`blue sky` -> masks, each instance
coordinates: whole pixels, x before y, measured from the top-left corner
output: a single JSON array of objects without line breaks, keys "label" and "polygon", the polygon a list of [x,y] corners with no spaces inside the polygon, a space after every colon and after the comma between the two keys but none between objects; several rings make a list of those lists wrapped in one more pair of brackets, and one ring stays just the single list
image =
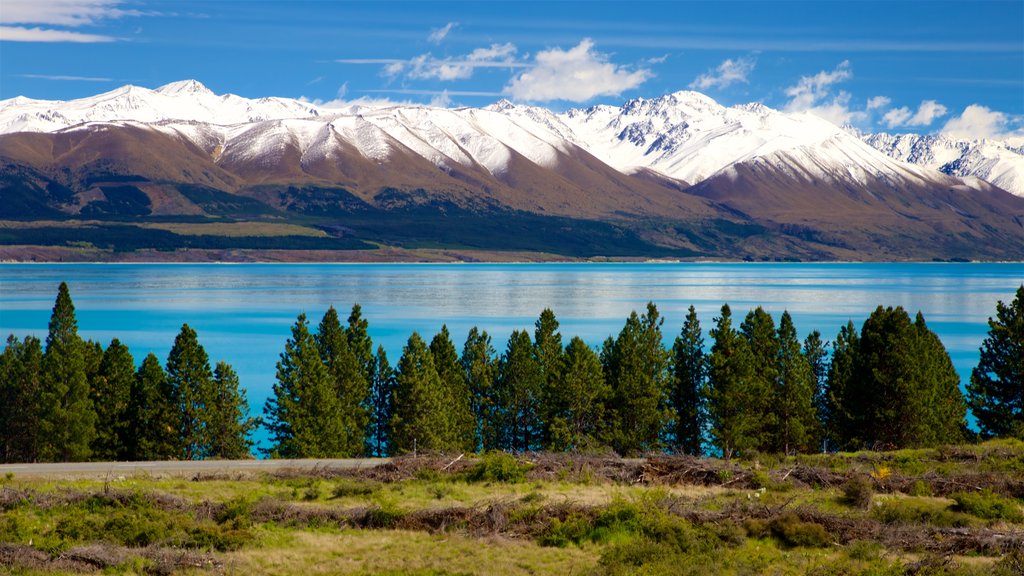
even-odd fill
[{"label": "blue sky", "polygon": [[0,13],[0,99],[23,95],[34,98],[67,99],[91,95],[129,83],[149,87],[193,77],[219,93],[230,92],[249,97],[274,96],[301,97],[317,101],[383,99],[450,105],[484,105],[503,97],[558,109],[660,95],[684,89],[700,90],[726,105],[757,101],[778,109],[810,110],[836,122],[849,122],[863,129],[908,132],[959,132],[975,136],[1020,132],[1024,126],[1024,1],[1003,2],[573,2],[317,2],[53,0],[4,0]]}]

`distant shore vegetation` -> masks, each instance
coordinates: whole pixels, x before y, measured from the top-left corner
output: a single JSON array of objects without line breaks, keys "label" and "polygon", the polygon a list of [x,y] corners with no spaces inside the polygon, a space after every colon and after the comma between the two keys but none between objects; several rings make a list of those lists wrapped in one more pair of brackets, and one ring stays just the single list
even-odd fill
[{"label": "distant shore vegetation", "polygon": [[[671,347],[665,345],[664,320],[654,303],[630,314],[620,332],[595,349],[576,336],[564,338],[553,310],[543,310],[532,329],[514,331],[499,353],[487,331],[471,328],[460,350],[445,325],[429,340],[413,332],[394,366],[381,346],[375,347],[359,305],[353,306],[345,322],[332,306],[315,326],[300,313],[280,354],[273,391],[258,417],[251,415],[245,391],[230,363],[212,364],[193,329],[183,324],[165,361],[150,353],[138,366],[127,346],[115,338],[107,346],[80,338],[69,286],[60,284],[46,339],[10,336],[0,357],[0,461],[25,462],[250,458],[253,432],[263,425],[271,442],[259,452],[270,458],[382,457],[421,452],[570,452],[629,456],[668,453],[729,458],[754,454],[794,454],[841,450],[922,448],[999,437],[1024,438],[1024,284],[1008,304],[999,301],[965,394],[946,349],[920,312],[913,317],[901,307],[877,307],[859,329],[850,322],[829,342],[816,330],[801,341],[788,311],[777,319],[759,306],[740,319],[724,304],[706,334],[692,305]],[[968,409],[974,415],[977,431],[967,427]]]}]

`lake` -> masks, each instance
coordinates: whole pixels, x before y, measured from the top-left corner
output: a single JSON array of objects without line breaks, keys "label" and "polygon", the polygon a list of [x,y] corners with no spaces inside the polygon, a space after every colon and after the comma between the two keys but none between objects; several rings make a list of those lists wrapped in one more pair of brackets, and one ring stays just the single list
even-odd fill
[{"label": "lake", "polygon": [[978,359],[978,351],[997,300],[1010,301],[1024,278],[1024,263],[781,264],[661,263],[627,264],[587,264],[0,264],[0,334],[34,335],[45,338],[49,316],[60,281],[68,282],[77,311],[80,335],[107,344],[115,336],[128,345],[138,363],[151,351],[164,360],[183,322],[195,328],[212,361],[226,360],[237,370],[254,412],[260,412],[274,382],[275,364],[299,312],[305,312],[314,326],[331,304],[346,318],[353,303],[360,303],[375,343],[383,344],[394,366],[407,337],[414,329],[428,339],[446,322],[459,350],[472,325],[489,331],[500,353],[513,329],[530,329],[543,308],[551,306],[559,319],[564,341],[577,334],[594,346],[620,330],[628,314],[653,300],[666,320],[663,329],[668,345],[680,329],[688,306],[695,306],[706,334],[723,303],[730,303],[737,327],[748,309],[761,305],[777,319],[785,309],[792,314],[801,338],[816,328],[830,341],[849,319],[859,326],[877,305],[901,305],[912,314],[922,310],[931,329],[940,334],[964,383]]}]

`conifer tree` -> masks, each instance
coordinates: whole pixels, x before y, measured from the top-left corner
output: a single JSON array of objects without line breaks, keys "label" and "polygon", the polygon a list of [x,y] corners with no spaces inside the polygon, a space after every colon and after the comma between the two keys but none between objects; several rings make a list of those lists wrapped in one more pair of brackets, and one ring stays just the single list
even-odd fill
[{"label": "conifer tree", "polygon": [[103,353],[97,375],[93,378],[90,395],[97,414],[96,428],[97,434],[92,443],[93,459],[103,461],[126,460],[129,456],[129,405],[132,386],[135,380],[135,363],[128,347],[115,338]]},{"label": "conifer tree", "polygon": [[988,333],[981,346],[979,364],[973,369],[968,389],[969,404],[984,438],[1009,436],[1024,439],[1024,284],[1017,289],[1013,302],[1006,304],[999,300],[996,306],[996,317],[988,319]]},{"label": "conifer tree", "polygon": [[[332,381],[340,408],[343,433],[338,440],[340,447],[339,457],[353,457],[361,455],[365,447],[365,439],[370,417],[368,409],[370,390],[370,382],[367,378],[366,368],[353,352],[350,346],[346,330],[342,328],[337,312],[332,305],[321,319],[315,339],[322,360]],[[365,321],[356,320],[356,326],[365,329]],[[368,373],[373,376],[372,355]],[[360,341],[360,345],[370,343],[366,340]]]},{"label": "conifer tree", "polygon": [[543,435],[542,442],[546,447],[553,443],[552,431],[551,427],[554,416],[553,411],[559,410],[555,406],[559,392],[563,358],[562,336],[558,331],[559,324],[554,313],[550,308],[545,308],[535,323],[534,342],[536,356],[543,375],[543,384],[541,392],[541,412],[540,417],[543,428]]},{"label": "conifer tree", "polygon": [[428,348],[418,333],[414,332],[403,349],[403,353],[399,361],[393,398],[393,413],[390,429],[394,454],[401,454],[419,451],[446,450],[457,448],[446,444],[445,433],[447,426],[444,402],[441,383]]},{"label": "conifer tree", "polygon": [[826,436],[835,446],[843,448],[857,443],[857,439],[860,434],[858,414],[867,407],[863,405],[866,399],[857,395],[853,381],[856,370],[859,350],[859,333],[852,321],[848,321],[847,325],[842,327],[835,340],[827,381],[826,402],[827,409],[824,421]]},{"label": "conifer tree", "polygon": [[828,417],[827,383],[829,368],[829,362],[827,350],[829,343],[822,340],[820,331],[814,329],[805,339],[803,343],[802,352],[811,370],[814,389],[814,407],[817,424],[813,436],[815,448],[825,439]]},{"label": "conifer tree", "polygon": [[461,359],[462,366],[470,392],[472,410],[476,425],[476,448],[483,451],[496,450],[499,445],[498,432],[500,428],[500,416],[498,412],[498,403],[496,382],[498,366],[497,354],[486,331],[480,331],[474,326],[470,331],[465,342]]},{"label": "conifer tree", "polygon": [[561,376],[556,387],[550,390],[547,401],[551,403],[546,409],[550,419],[548,426],[550,436],[544,446],[546,450],[562,451],[571,450],[576,451],[596,445],[601,434],[605,408],[610,391],[604,380],[603,368],[597,353],[578,337],[573,337],[566,349],[562,361]]},{"label": "conifer tree", "polygon": [[[752,366],[746,392],[747,402],[745,409],[748,421],[753,425],[747,432],[747,436],[753,448],[765,452],[772,452],[782,449],[772,443],[779,425],[778,415],[772,408],[772,403],[775,398],[779,375],[778,361],[779,355],[779,343],[774,321],[771,315],[760,306],[749,312],[740,327],[740,331],[747,340]],[[752,416],[758,416],[756,424]]]},{"label": "conifer tree", "polygon": [[390,424],[393,414],[393,407],[392,403],[395,386],[395,375],[389,363],[383,346],[378,346],[375,361],[375,368],[371,391],[371,423],[370,446],[369,452],[376,457],[383,457],[392,454],[391,440],[389,432]]},{"label": "conifer tree", "polygon": [[506,351],[499,363],[496,394],[500,425],[498,432],[498,447],[505,451],[521,452],[537,449],[540,445],[542,430],[540,419],[540,397],[543,386],[543,373],[537,360],[529,334],[525,331],[516,330],[511,334]]},{"label": "conifer tree", "polygon": [[32,336],[26,336],[23,341],[10,334],[0,358],[0,462],[36,462],[41,440],[39,436],[40,396],[42,385],[43,352],[40,340]]},{"label": "conifer tree", "polygon": [[323,362],[316,341],[310,332],[305,314],[300,313],[278,362],[273,393],[264,406],[266,425],[271,434],[272,447],[266,451],[269,456],[280,458],[331,458],[344,456],[351,442],[346,429],[343,410],[336,386]]},{"label": "conifer tree", "polygon": [[90,455],[90,444],[95,435],[96,414],[90,398],[84,353],[84,345],[78,334],[74,307],[66,283],[61,282],[51,317],[43,360],[43,381],[40,393],[40,440],[39,459],[46,461],[85,461]]},{"label": "conifer tree", "polygon": [[126,447],[127,459],[133,461],[167,460],[181,457],[183,449],[180,443],[180,414],[173,404],[173,394],[159,360],[154,353],[150,353],[143,361],[135,375],[129,398],[127,425],[128,429]]},{"label": "conifer tree", "polygon": [[672,352],[672,382],[670,396],[670,407],[672,411],[671,443],[675,452],[699,456],[703,453],[703,431],[705,427],[706,411],[705,401],[708,360],[704,350],[704,342],[699,321],[694,307],[690,306],[680,334],[675,341]]},{"label": "conifer tree", "polygon": [[914,326],[917,332],[920,361],[918,365],[922,370],[923,403],[922,410],[927,423],[926,430],[922,437],[925,444],[932,445],[964,442],[967,434],[966,419],[966,401],[960,388],[960,378],[945,347],[937,335],[927,327],[923,314],[919,311],[916,316]]},{"label": "conifer tree", "polygon": [[259,419],[249,416],[249,406],[245,392],[240,386],[237,374],[228,363],[221,361],[214,367],[212,393],[209,403],[207,430],[209,445],[206,451],[209,458],[238,459],[251,457],[251,450],[253,443],[250,436],[260,423]]},{"label": "conifer tree", "polygon": [[793,321],[788,311],[784,311],[780,319],[777,337],[778,346],[777,369],[777,380],[770,408],[776,415],[777,426],[771,448],[773,452],[781,452],[785,454],[811,451],[816,443],[817,417],[814,406],[815,378],[811,365],[803,354]]},{"label": "conifer tree", "polygon": [[605,377],[611,388],[610,409],[612,413],[608,442],[615,451],[624,455],[632,455],[658,449],[663,425],[667,418],[667,398],[669,390],[669,353],[663,346],[661,328],[663,321],[653,303],[649,301],[645,314],[641,316],[633,311],[615,341],[605,347]]},{"label": "conifer tree", "polygon": [[362,310],[360,304],[354,304],[351,310],[346,331],[350,350],[355,357],[366,382],[370,382],[373,376],[374,368],[373,364],[374,358],[373,342],[368,332],[368,321],[362,317]]},{"label": "conifer tree", "polygon": [[470,451],[475,450],[475,424],[468,385],[458,354],[446,325],[442,325],[441,332],[435,335],[430,344],[429,349],[442,386],[443,404],[447,413],[445,418],[447,425],[445,444],[461,450]]},{"label": "conifer tree", "polygon": [[753,436],[761,425],[761,415],[748,409],[753,402],[750,398],[754,364],[747,339],[732,327],[731,309],[726,303],[721,310],[721,315],[715,319],[715,326],[709,333],[713,341],[709,360],[708,383],[708,414],[711,439],[725,459],[729,459],[737,453],[757,445]]},{"label": "conifer tree", "polygon": [[207,428],[210,407],[208,403],[212,396],[213,378],[208,356],[204,348],[199,344],[197,332],[184,323],[168,355],[165,373],[172,395],[173,403],[180,416],[181,427],[179,431],[182,452],[179,456],[187,460],[199,460],[208,456],[209,438]]}]

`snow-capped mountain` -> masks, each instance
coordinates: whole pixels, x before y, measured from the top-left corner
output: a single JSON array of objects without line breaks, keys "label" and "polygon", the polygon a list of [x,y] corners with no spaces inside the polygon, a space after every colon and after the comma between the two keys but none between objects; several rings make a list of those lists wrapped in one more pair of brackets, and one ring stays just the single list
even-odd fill
[{"label": "snow-capped mountain", "polygon": [[434,210],[441,219],[451,210],[496,218],[529,217],[522,238],[577,238],[563,219],[626,226],[628,230],[598,228],[616,241],[643,242],[693,254],[798,255],[811,258],[856,258],[862,255],[1024,257],[1024,202],[984,180],[1018,191],[1024,181],[1016,165],[1022,150],[1000,142],[960,143],[935,137],[859,136],[812,115],[780,112],[759,104],[724,107],[703,94],[688,91],[563,112],[502,101],[483,108],[443,108],[404,104],[325,106],[302,100],[218,95],[190,79],[153,89],[127,86],[89,98],[67,101],[42,101],[20,97],[0,102],[0,218],[73,217],[99,214],[107,218],[160,216],[219,217],[223,215],[319,218],[332,230],[358,211]]},{"label": "snow-capped mountain", "polygon": [[956,139],[943,135],[932,135],[875,133],[859,135],[866,143],[895,159],[937,170],[954,176],[979,178],[1019,196],[1024,197],[1024,136],[1006,140],[970,140]]}]

